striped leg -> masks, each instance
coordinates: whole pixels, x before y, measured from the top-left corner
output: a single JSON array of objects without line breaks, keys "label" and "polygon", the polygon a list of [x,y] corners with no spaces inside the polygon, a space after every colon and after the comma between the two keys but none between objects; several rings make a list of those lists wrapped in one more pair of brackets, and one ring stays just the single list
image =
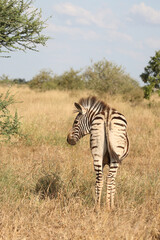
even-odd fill
[{"label": "striped leg", "polygon": [[113,209],[114,207],[114,203],[115,187],[115,180],[119,164],[117,163],[111,163],[110,166],[109,172],[107,178],[107,197],[106,195],[107,207],[109,209]]},{"label": "striped leg", "polygon": [[98,211],[100,208],[101,195],[102,191],[103,183],[103,173],[102,166],[100,165],[94,165],[95,170],[96,174],[96,178],[95,191],[95,211]]}]

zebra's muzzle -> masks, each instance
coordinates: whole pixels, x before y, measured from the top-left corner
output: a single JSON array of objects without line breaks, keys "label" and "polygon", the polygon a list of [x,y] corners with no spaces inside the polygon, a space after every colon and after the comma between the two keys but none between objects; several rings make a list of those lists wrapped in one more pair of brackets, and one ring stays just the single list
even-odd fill
[{"label": "zebra's muzzle", "polygon": [[67,142],[71,145],[75,145],[76,143],[76,141],[72,138],[71,137],[69,133],[67,137]]}]

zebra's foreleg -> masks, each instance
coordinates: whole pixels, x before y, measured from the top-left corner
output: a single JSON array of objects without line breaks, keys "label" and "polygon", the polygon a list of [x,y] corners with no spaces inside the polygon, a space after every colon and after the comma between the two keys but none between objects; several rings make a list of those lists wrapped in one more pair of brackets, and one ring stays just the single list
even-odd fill
[{"label": "zebra's foreleg", "polygon": [[109,209],[113,209],[114,207],[114,203],[115,187],[115,179],[116,177],[119,164],[117,163],[111,163],[110,166],[109,172],[107,178],[107,197],[106,195],[107,207]]},{"label": "zebra's foreleg", "polygon": [[95,170],[96,174],[96,178],[95,191],[95,211],[99,210],[100,208],[100,204],[102,191],[103,183],[103,173],[102,166],[100,165],[94,165]]}]

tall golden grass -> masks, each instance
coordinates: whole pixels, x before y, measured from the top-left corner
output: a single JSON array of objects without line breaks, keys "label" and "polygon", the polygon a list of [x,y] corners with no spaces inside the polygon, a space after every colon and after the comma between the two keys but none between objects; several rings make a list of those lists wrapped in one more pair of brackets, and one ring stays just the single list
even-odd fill
[{"label": "tall golden grass", "polygon": [[[16,101],[23,101],[15,105],[11,110],[17,109],[21,119],[22,125],[21,127],[24,138],[15,139],[12,144],[0,144],[0,239],[7,240],[20,240],[51,239],[55,240],[64,239],[72,239],[77,240],[82,239],[91,240],[124,239],[128,240],[135,239],[160,239],[160,122],[160,102],[155,96],[150,103],[146,101],[137,106],[133,106],[129,103],[122,101],[120,97],[103,96],[103,99],[111,106],[117,109],[125,115],[128,121],[128,129],[131,146],[129,155],[123,162],[118,173],[117,179],[116,206],[115,211],[107,212],[105,205],[105,185],[102,198],[101,211],[97,214],[93,212],[94,200],[94,190],[95,176],[93,168],[93,162],[89,148],[89,137],[84,137],[75,147],[69,146],[66,142],[66,136],[74,118],[73,109],[73,103],[81,98],[89,95],[91,93],[83,92],[64,92],[60,91],[38,92],[31,91],[27,88],[17,88],[13,87],[10,91],[15,94]],[[5,92],[7,88],[0,88],[0,92]],[[107,173],[107,166],[105,170],[105,176]],[[57,184],[57,190],[53,187]]]}]

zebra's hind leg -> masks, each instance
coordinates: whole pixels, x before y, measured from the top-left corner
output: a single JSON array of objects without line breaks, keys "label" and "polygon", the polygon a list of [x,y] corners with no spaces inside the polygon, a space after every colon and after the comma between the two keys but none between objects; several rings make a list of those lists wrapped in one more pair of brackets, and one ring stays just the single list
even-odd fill
[{"label": "zebra's hind leg", "polygon": [[107,203],[107,207],[109,210],[114,208],[114,203],[115,187],[115,179],[116,177],[119,164],[117,163],[111,163],[110,165],[109,172],[107,178],[107,194],[106,199]]},{"label": "zebra's hind leg", "polygon": [[94,210],[97,211],[100,209],[101,196],[102,192],[103,182],[103,173],[102,166],[100,166],[94,165],[96,173],[96,177],[95,192],[95,206]]}]

